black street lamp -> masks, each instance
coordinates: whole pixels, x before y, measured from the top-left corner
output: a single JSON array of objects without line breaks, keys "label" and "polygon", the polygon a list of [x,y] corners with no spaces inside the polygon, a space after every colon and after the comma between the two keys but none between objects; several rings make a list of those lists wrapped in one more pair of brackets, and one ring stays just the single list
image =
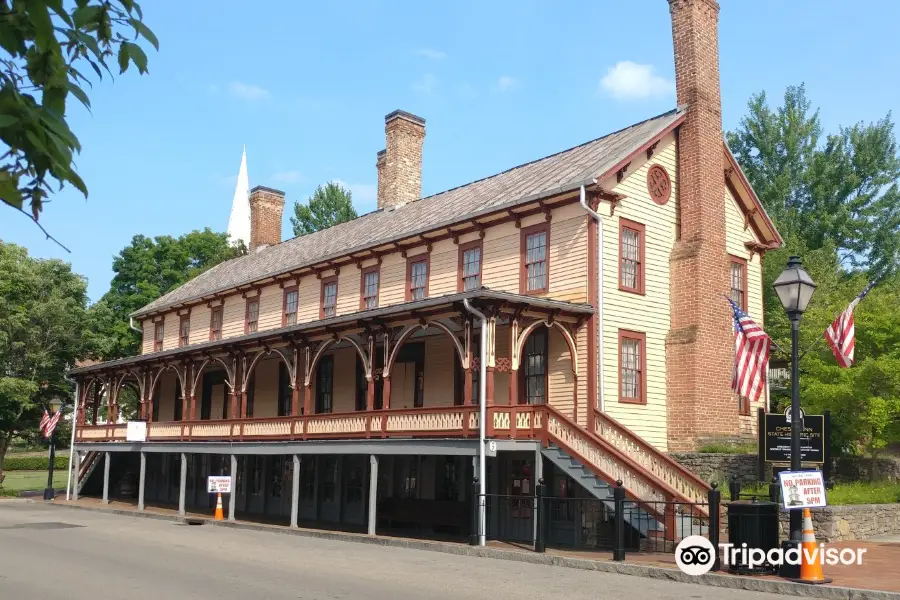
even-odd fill
[{"label": "black street lamp", "polygon": [[[53,484],[53,479],[55,456],[55,433],[56,429],[55,427],[49,439],[50,448],[49,457],[48,475],[47,486],[44,491],[43,500],[53,500],[55,497],[55,490]],[[50,414],[51,418],[57,412],[61,410],[62,404],[61,400],[57,398],[50,399],[49,405],[51,410]]]},{"label": "black street lamp", "polygon": [[[792,330],[791,421],[791,471],[799,471],[802,467],[800,444],[802,425],[799,392],[799,325],[803,314],[806,310],[817,286],[809,275],[803,268],[799,257],[791,256],[785,269],[774,282],[773,286],[791,322]],[[801,538],[802,516],[800,510],[790,510],[790,539],[799,542]]]}]

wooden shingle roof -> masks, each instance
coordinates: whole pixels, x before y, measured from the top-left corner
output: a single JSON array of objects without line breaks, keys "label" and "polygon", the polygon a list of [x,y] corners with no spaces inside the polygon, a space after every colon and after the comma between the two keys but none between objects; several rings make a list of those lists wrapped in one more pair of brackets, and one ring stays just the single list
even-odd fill
[{"label": "wooden shingle roof", "polygon": [[257,252],[219,264],[137,311],[132,316],[137,317],[191,301],[355,252],[475,218],[484,214],[573,190],[593,182],[594,178],[607,172],[650,140],[673,127],[683,117],[684,109],[676,109],[575,147],[507,170],[501,173],[394,208],[374,211],[347,222],[310,234],[290,239]]}]

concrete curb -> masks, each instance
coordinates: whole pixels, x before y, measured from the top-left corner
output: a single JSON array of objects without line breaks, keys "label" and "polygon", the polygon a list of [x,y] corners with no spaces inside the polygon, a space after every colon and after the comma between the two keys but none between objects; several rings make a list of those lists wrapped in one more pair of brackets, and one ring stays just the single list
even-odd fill
[{"label": "concrete curb", "polygon": [[184,517],[147,512],[141,513],[132,510],[49,503],[51,506],[181,523],[192,522],[226,528],[265,532],[313,538],[446,553],[457,555],[478,557],[650,578],[733,589],[832,600],[900,600],[900,593],[823,585],[810,585],[735,575],[707,574],[693,577],[675,569],[621,562],[603,561],[552,555],[544,553],[524,552],[433,541],[371,536],[361,534],[305,529],[291,529],[286,527],[243,522],[216,521],[211,519]]}]

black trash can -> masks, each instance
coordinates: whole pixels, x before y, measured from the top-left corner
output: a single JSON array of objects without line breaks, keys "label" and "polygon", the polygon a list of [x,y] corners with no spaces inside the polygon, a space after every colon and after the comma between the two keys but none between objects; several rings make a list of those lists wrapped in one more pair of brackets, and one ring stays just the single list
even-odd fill
[{"label": "black trash can", "polygon": [[[779,547],[779,505],[770,501],[740,500],[731,502],[727,504],[729,542],[734,549],[741,549],[743,544],[747,544],[747,549],[760,549],[765,553]],[[742,558],[743,553],[737,552],[736,561],[731,561],[731,556],[727,557],[729,571],[733,573],[750,574],[767,574],[776,572],[776,566],[766,563],[752,567]]]}]

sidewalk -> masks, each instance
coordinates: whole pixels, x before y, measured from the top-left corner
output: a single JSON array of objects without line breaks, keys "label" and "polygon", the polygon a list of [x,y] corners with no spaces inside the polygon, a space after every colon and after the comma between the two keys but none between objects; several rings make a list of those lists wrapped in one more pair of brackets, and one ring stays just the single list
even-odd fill
[{"label": "sidewalk", "polygon": [[582,552],[548,548],[545,554],[534,553],[530,547],[491,541],[486,548],[473,547],[461,542],[428,540],[302,528],[294,529],[281,525],[247,521],[214,521],[211,514],[189,513],[182,519],[175,508],[148,506],[142,514],[137,511],[136,503],[112,500],[108,505],[95,498],[81,498],[77,503],[59,499],[49,504],[59,507],[98,511],[149,518],[266,531],[276,533],[417,549],[542,564],[549,564],[572,568],[610,572],[731,588],[778,593],[787,595],[826,598],[845,598],[849,600],[875,600],[900,599],[900,543],[867,541],[836,542],[827,546],[837,548],[863,548],[867,549],[862,566],[825,566],[825,575],[834,579],[833,584],[813,586],[788,582],[775,576],[737,576],[723,572],[695,577],[684,574],[675,565],[673,554],[651,553],[627,553],[625,562],[614,562],[610,552]]}]

